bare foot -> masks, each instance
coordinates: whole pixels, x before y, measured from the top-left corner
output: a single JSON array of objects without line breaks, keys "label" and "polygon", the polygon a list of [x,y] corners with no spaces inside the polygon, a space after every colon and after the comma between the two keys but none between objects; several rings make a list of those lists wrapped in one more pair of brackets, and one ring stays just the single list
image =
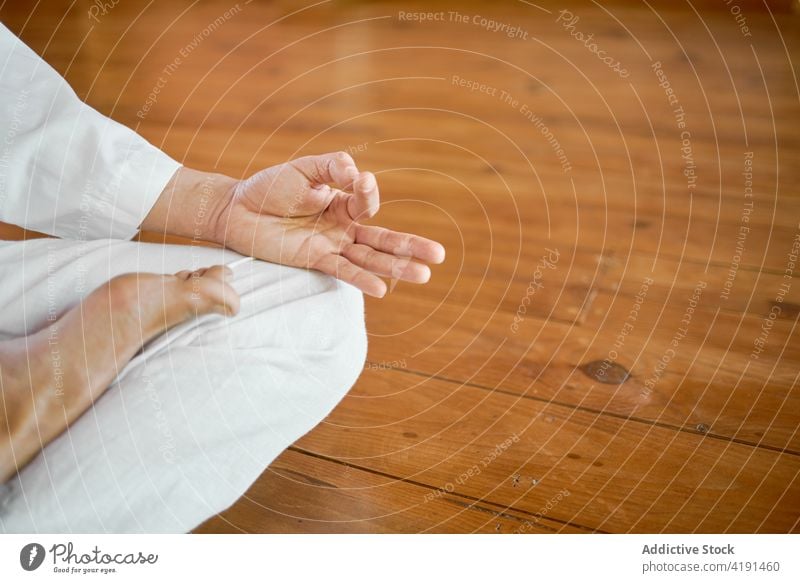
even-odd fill
[{"label": "bare foot", "polygon": [[231,270],[221,265],[193,272],[183,271],[173,275],[135,273],[118,276],[96,290],[56,321],[34,334],[0,343],[0,484],[11,477],[91,406],[128,362],[144,344],[167,329],[198,315],[210,313],[233,315],[239,310],[239,296],[225,281]]}]

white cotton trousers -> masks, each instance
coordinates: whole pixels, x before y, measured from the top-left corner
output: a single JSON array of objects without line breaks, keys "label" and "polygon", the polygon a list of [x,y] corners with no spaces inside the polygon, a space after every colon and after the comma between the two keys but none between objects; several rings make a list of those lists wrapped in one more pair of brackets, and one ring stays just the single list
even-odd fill
[{"label": "white cotton trousers", "polygon": [[119,374],[106,393],[82,416],[17,475],[0,488],[0,532],[62,533],[79,532],[186,532],[233,504],[283,450],[327,416],[360,375],[367,350],[362,294],[356,289],[324,274],[256,261],[242,262],[239,254],[219,249],[106,240],[80,241],[40,239],[23,242],[0,242],[0,339],[21,338],[46,326],[53,314],[62,314],[96,288],[116,275],[133,272],[169,273],[219,264],[235,264],[232,285],[241,296],[241,311],[236,317],[208,316],[177,326],[151,342]]}]

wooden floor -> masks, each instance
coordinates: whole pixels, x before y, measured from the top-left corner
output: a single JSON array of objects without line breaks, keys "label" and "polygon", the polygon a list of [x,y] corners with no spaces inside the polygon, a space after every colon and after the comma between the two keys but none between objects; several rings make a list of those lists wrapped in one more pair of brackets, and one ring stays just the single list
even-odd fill
[{"label": "wooden floor", "polygon": [[[789,2],[717,1],[419,3],[332,1],[318,2],[125,2],[89,18],[90,2],[4,2],[0,18],[66,77],[90,104],[137,130],[187,165],[241,176],[295,156],[344,149],[379,176],[385,205],[375,222],[439,239],[449,256],[425,288],[399,284],[386,299],[367,301],[369,360],[359,381],[330,417],[279,457],[235,506],[201,526],[197,532],[800,532],[800,261],[800,92],[800,18]],[[405,16],[441,10],[443,19],[416,23]],[[150,109],[144,107],[155,86],[160,90]]]}]

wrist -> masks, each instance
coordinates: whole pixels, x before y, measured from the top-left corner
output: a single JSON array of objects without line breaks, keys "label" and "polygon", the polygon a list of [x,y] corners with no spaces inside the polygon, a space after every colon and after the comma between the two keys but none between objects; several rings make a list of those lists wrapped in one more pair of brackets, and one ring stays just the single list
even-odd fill
[{"label": "wrist", "polygon": [[183,237],[198,241],[222,243],[219,239],[220,223],[232,201],[238,180],[222,174],[198,171],[182,166],[175,173],[167,184],[153,207],[141,225],[142,230],[150,231]]}]

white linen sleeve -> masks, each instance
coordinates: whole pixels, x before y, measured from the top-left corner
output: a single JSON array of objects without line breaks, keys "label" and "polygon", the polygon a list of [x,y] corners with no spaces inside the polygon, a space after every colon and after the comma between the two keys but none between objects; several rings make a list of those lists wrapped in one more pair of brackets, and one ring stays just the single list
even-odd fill
[{"label": "white linen sleeve", "polygon": [[131,238],[180,164],[128,128],[104,116],[80,100],[63,78],[4,26],[0,23],[0,221],[56,236],[69,239]]}]

